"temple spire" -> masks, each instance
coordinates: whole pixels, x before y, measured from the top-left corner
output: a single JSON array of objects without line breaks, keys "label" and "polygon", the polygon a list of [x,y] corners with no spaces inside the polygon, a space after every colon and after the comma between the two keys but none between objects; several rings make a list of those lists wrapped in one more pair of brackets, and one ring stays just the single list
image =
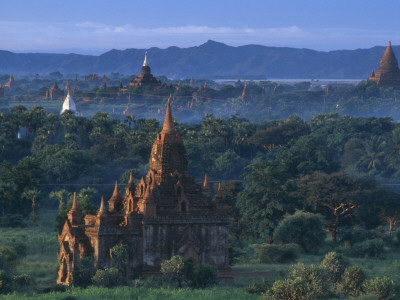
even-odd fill
[{"label": "temple spire", "polygon": [[77,202],[76,196],[76,192],[74,192],[73,201],[73,202],[70,212],[73,212],[78,211]]},{"label": "temple spire", "polygon": [[147,50],[145,53],[144,63],[143,61],[143,67],[144,67],[148,66],[147,57]]},{"label": "temple spire", "polygon": [[204,184],[203,182],[203,187],[209,187],[208,178],[207,173],[205,173]]},{"label": "temple spire", "polygon": [[102,195],[101,199],[101,203],[100,208],[98,214],[98,215],[102,215],[105,214],[106,211],[104,203],[104,198]]},{"label": "temple spire", "polygon": [[133,179],[132,172],[130,172],[130,177],[128,183],[130,183],[128,184],[133,183]]},{"label": "temple spire", "polygon": [[115,195],[115,197],[120,196],[119,190],[118,187],[118,182],[116,179],[114,191],[112,196],[114,197]]},{"label": "temple spire", "polygon": [[222,198],[222,196],[221,183],[219,183],[217,192],[216,197],[217,198],[223,199]]},{"label": "temple spire", "polygon": [[162,132],[168,133],[172,133],[176,132],[173,121],[172,116],[170,105],[171,94],[170,97],[168,100],[167,104],[167,108],[164,121],[163,126]]}]

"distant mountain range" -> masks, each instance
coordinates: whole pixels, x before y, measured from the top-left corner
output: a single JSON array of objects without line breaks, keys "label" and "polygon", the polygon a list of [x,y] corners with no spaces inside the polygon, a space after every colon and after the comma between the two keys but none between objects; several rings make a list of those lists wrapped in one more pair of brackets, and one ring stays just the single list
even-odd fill
[{"label": "distant mountain range", "polygon": [[[378,69],[379,61],[385,50],[386,46],[376,46],[370,49],[338,50],[328,52],[284,47],[271,47],[256,45],[249,45],[234,47],[210,40],[202,45],[188,48],[170,47],[165,49],[155,48],[148,49],[149,64],[155,76],[165,75],[170,78],[211,78],[286,79],[363,79],[368,77],[372,69]],[[25,53],[16,53],[0,50],[0,73],[14,74],[27,73],[36,73],[45,74],[59,70],[63,74],[74,73],[85,74],[118,72],[124,74],[139,74],[144,57],[145,49],[127,49],[125,50],[112,50],[98,56],[90,55],[67,54]],[[400,46],[392,46],[396,56],[400,59]]]}]

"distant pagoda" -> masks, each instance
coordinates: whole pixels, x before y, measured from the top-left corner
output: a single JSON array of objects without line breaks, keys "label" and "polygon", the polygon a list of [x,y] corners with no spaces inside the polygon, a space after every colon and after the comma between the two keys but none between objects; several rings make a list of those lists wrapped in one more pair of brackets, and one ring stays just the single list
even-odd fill
[{"label": "distant pagoda", "polygon": [[129,86],[131,87],[142,86],[161,86],[161,82],[156,79],[151,73],[151,70],[147,60],[147,52],[146,52],[140,75],[130,82]]},{"label": "distant pagoda", "polygon": [[398,62],[395,56],[391,46],[390,40],[386,49],[380,61],[380,64],[378,69],[376,72],[373,70],[368,80],[376,82],[378,87],[389,87],[400,88],[400,71],[398,66]]},{"label": "distant pagoda", "polygon": [[76,106],[76,105],[73,99],[70,95],[69,90],[68,93],[64,101],[62,110],[61,110],[60,114],[62,114],[66,111],[73,111],[75,114],[75,116],[80,116],[80,113],[77,111]]}]

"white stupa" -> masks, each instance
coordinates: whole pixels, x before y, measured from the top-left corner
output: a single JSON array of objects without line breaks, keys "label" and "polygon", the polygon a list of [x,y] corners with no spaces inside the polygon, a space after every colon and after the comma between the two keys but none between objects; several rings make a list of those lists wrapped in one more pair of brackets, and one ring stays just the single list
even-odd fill
[{"label": "white stupa", "polygon": [[143,61],[143,67],[148,66],[147,57],[147,50],[145,53],[144,63]]},{"label": "white stupa", "polygon": [[68,93],[64,101],[63,106],[63,107],[60,114],[61,114],[68,110],[73,111],[75,114],[75,116],[80,116],[80,113],[77,111],[75,102],[74,101],[72,97],[70,95],[68,90]]}]

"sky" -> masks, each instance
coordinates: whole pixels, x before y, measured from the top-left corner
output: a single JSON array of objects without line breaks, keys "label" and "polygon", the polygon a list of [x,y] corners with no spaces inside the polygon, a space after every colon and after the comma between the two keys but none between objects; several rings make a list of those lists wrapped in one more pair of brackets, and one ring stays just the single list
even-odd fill
[{"label": "sky", "polygon": [[393,45],[400,45],[400,0],[248,0],[203,0],[199,1],[187,0],[47,0],[0,0],[0,49],[16,52],[31,52],[100,54],[113,49],[139,48],[144,49],[152,47],[166,48],[171,46],[186,47],[198,46],[210,39],[234,46],[253,44],[269,46],[306,48],[324,51],[346,49],[368,48],[378,45],[385,46],[390,39]]}]

